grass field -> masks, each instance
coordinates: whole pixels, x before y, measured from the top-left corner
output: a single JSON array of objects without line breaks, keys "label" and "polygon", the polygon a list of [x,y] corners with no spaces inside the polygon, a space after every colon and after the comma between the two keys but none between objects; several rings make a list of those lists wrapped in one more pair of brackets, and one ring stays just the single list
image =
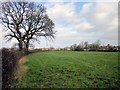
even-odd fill
[{"label": "grass field", "polygon": [[49,52],[37,53],[27,56],[27,58],[23,64],[21,64],[21,68],[19,68],[17,72],[20,72],[20,74],[16,74],[16,81],[13,82],[13,86],[15,87],[22,88],[51,88],[49,87],[56,88],[83,88],[87,87],[92,88],[97,87],[101,88],[106,87],[117,87],[118,85],[118,52],[85,52],[65,51],[51,51]]}]

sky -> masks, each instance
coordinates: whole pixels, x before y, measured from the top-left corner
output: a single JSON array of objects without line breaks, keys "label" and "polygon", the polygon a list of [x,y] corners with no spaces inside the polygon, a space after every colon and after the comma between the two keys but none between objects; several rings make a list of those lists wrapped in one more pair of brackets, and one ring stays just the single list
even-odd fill
[{"label": "sky", "polygon": [[[103,45],[110,44],[114,45],[118,45],[118,3],[113,1],[102,2],[98,1],[92,0],[92,3],[90,0],[86,0],[86,2],[79,1],[79,2],[76,0],[76,2],[71,1],[53,0],[47,0],[44,4],[44,5],[47,9],[47,13],[50,18],[55,23],[55,27],[54,29],[56,32],[55,39],[52,41],[48,41],[44,38],[41,38],[40,40],[40,44],[37,44],[35,41],[34,44],[36,48],[47,47],[54,47],[59,48],[69,46],[75,43],[78,44],[82,42],[83,41],[88,41],[89,43],[93,43],[98,40],[100,40],[101,41]],[[0,25],[0,41],[3,41],[1,42],[0,43],[0,47],[12,47],[13,45],[16,42],[13,38],[13,40],[9,42],[5,42],[4,36],[5,34],[2,29],[3,29]],[[40,3],[39,1],[38,3]]]}]

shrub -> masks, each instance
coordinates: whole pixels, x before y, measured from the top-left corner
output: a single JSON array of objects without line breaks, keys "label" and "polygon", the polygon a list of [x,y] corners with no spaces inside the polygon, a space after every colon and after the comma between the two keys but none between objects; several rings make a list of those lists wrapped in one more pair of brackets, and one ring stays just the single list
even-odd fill
[{"label": "shrub", "polygon": [[19,51],[15,50],[11,50],[4,48],[2,50],[2,89],[6,88],[10,88],[10,83],[11,83],[13,71],[14,71],[17,65],[18,60],[22,57],[22,55]]}]

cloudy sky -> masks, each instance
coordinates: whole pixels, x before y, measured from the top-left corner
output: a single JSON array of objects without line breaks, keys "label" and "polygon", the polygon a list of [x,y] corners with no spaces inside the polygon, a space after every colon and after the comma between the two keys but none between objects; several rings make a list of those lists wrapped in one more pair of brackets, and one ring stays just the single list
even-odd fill
[{"label": "cloudy sky", "polygon": [[[50,46],[57,47],[62,47],[69,46],[75,43],[78,44],[83,41],[88,41],[89,43],[93,43],[97,40],[99,40],[105,45],[109,43],[109,44],[116,45],[118,44],[118,3],[116,2],[96,2],[98,1],[90,2],[53,2],[53,0],[49,0],[49,1],[44,3],[44,4],[47,8],[47,13],[51,19],[52,19],[55,24],[55,26],[54,30],[58,32],[56,32],[55,40],[53,41],[48,41],[41,37],[40,44],[38,44],[34,42],[34,45],[37,47],[52,47]],[[15,41],[16,40],[9,41],[11,42],[6,43],[3,37],[4,36],[4,32],[2,31],[2,27],[0,27],[1,28],[0,35],[0,39],[2,42],[2,43],[0,42],[0,47],[11,47]]]}]

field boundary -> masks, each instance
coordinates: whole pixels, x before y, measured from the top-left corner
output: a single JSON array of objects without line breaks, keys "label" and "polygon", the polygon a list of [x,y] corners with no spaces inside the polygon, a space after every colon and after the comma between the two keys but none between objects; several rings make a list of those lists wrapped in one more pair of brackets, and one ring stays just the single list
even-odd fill
[{"label": "field boundary", "polygon": [[23,57],[19,59],[18,66],[17,65],[15,72],[14,70],[14,74],[12,86],[14,89],[14,84],[17,83],[19,84],[21,81],[23,76],[27,73],[28,69],[28,67],[23,64],[25,63],[27,59],[26,56],[23,56]]}]

